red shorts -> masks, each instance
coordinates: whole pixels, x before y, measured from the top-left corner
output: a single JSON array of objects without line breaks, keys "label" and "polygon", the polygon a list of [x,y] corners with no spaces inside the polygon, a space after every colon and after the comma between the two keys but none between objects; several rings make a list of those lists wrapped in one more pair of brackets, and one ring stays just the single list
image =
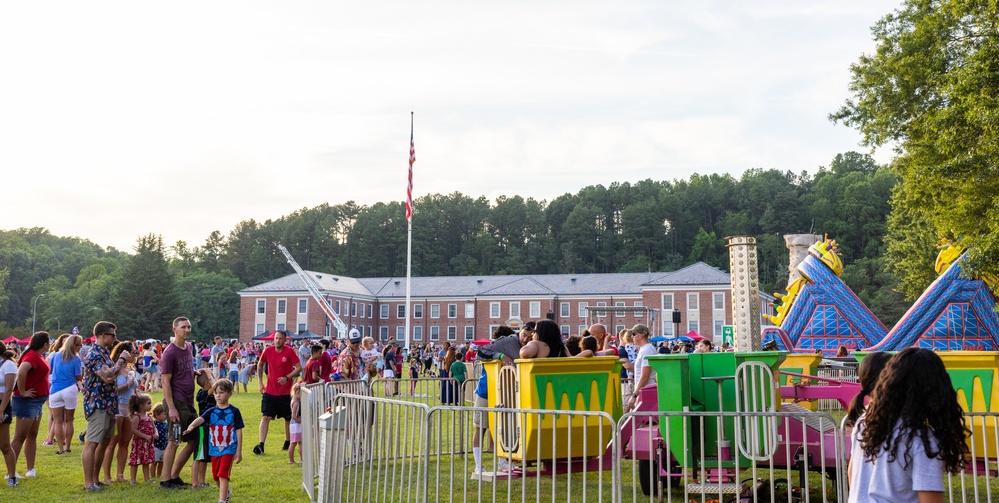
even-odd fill
[{"label": "red shorts", "polygon": [[230,454],[219,456],[211,456],[211,462],[213,478],[216,482],[220,479],[230,479],[231,470],[233,462],[234,455]]}]

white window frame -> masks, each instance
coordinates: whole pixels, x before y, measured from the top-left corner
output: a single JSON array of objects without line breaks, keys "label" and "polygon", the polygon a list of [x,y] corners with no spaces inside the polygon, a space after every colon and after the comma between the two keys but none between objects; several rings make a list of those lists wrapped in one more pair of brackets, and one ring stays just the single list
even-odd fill
[{"label": "white window frame", "polygon": [[501,302],[490,302],[490,318],[501,318]]},{"label": "white window frame", "polygon": [[475,304],[472,302],[467,302],[465,305],[465,319],[473,319],[475,316]]},{"label": "white window frame", "polygon": [[560,318],[568,318],[570,315],[570,303],[568,302],[561,302],[560,305]]},{"label": "white window frame", "polygon": [[379,310],[380,311],[379,316],[380,319],[388,319],[390,314],[390,306],[387,304],[381,304]]},{"label": "white window frame", "polygon": [[[597,316],[598,318],[602,318],[607,317],[607,311],[605,310],[598,310],[597,312]],[[601,301],[596,303],[596,307],[607,307],[607,302]]]},{"label": "white window frame", "polygon": [[521,305],[519,301],[511,301],[509,304],[509,308],[510,318],[520,318],[520,307]]},{"label": "white window frame", "polygon": [[700,311],[699,307],[700,301],[699,296],[699,292],[688,292],[686,296],[687,306],[687,310],[686,314],[687,320],[687,331],[695,331],[700,333],[700,328],[699,324],[700,318]]},{"label": "white window frame", "polygon": [[430,304],[430,318],[433,319],[439,319],[440,317],[440,304]]},{"label": "white window frame", "polygon": [[379,336],[380,340],[385,341],[389,340],[388,339],[389,331],[387,326],[383,326],[379,327]]},{"label": "white window frame", "polygon": [[670,312],[670,322],[672,322],[672,316],[671,314],[675,305],[674,292],[664,292],[661,297],[662,303],[661,302],[663,313]]},{"label": "white window frame", "polygon": [[457,327],[454,325],[448,325],[447,328],[447,336],[449,341],[456,341],[457,339]]},{"label": "white window frame", "polygon": [[423,317],[423,308],[422,304],[413,304],[413,315],[414,319],[422,319]]},{"label": "white window frame", "polygon": [[398,304],[396,307],[396,319],[405,319],[406,308],[405,304]]},{"label": "white window frame", "polygon": [[725,311],[725,292],[713,292],[712,295],[713,310],[718,310]]},{"label": "white window frame", "polygon": [[488,337],[492,337],[492,334],[494,334],[496,330],[497,329],[498,329],[500,325],[496,325],[493,324],[489,325],[489,333]]},{"label": "white window frame", "polygon": [[450,319],[456,319],[457,317],[457,304],[455,303],[449,303],[448,305],[447,303],[448,317]]},{"label": "white window frame", "polygon": [[[639,318],[643,318],[644,316],[644,311],[634,311],[634,317]],[[641,307],[645,307],[643,301],[635,301],[633,306],[637,308]]]},{"label": "white window frame", "polygon": [[401,341],[405,340],[405,327],[403,326],[397,326],[396,329],[396,339],[397,341]]},{"label": "white window frame", "polygon": [[412,327],[413,329],[413,339],[416,340],[422,340],[423,334],[423,327],[420,325],[416,325]]},{"label": "white window frame", "polygon": [[578,325],[578,330],[577,335],[581,335],[583,332],[583,331],[588,329],[588,325],[582,324],[580,325]]},{"label": "white window frame", "polygon": [[307,324],[305,323],[298,323],[298,329],[296,333],[301,333],[307,330]]},{"label": "white window frame", "polygon": [[353,319],[353,317],[357,317],[357,303],[352,301],[351,306],[351,310],[350,315]]},{"label": "white window frame", "polygon": [[256,306],[256,314],[258,315],[262,315],[266,314],[266,300],[264,299],[257,299]]},{"label": "white window frame", "polygon": [[431,341],[435,341],[439,340],[440,327],[437,325],[431,325],[429,330],[430,338]]},{"label": "white window frame", "polygon": [[570,326],[568,325],[560,325],[560,331],[561,335],[566,336],[568,336],[570,332]]},{"label": "white window frame", "polygon": [[465,325],[464,330],[465,340],[469,341],[474,339],[474,325]]},{"label": "white window frame", "polygon": [[530,301],[529,304],[529,318],[533,319],[537,319],[541,317],[541,312],[540,314],[541,306],[541,301]]},{"label": "white window frame", "polygon": [[276,330],[283,331],[285,330],[286,324],[284,323],[278,323],[276,327]]},{"label": "white window frame", "polygon": [[287,299],[277,299],[276,314],[281,315],[286,314],[287,310]]},{"label": "white window frame", "polygon": [[587,319],[588,313],[587,309],[586,309],[588,306],[588,302],[580,302],[578,306],[578,315],[580,318]]},{"label": "white window frame", "polygon": [[[298,315],[308,314],[308,298],[299,298],[298,301]],[[304,306],[304,311],[303,309]]]},{"label": "white window frame", "polygon": [[254,335],[258,334],[263,333],[265,329],[265,325],[263,323],[259,323],[254,326],[256,327]]}]

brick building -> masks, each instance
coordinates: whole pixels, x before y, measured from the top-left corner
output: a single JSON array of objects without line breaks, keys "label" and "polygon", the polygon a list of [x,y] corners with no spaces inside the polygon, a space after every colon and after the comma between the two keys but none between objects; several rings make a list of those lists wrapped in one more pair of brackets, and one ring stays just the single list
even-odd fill
[{"label": "brick building", "polygon": [[[681,314],[680,335],[693,330],[720,343],[722,326],[732,324],[730,274],[701,262],[672,272],[439,277],[412,277],[410,325],[414,342],[460,341],[487,338],[497,326],[550,318],[559,324],[564,334],[576,334],[597,321],[613,331],[639,323],[649,325],[655,335],[674,335],[672,312],[678,309]],[[378,340],[405,340],[405,278],[354,278],[307,271],[314,276],[322,291],[346,325]],[[290,275],[241,290],[239,340],[248,342],[254,335],[271,330],[310,331],[329,337],[336,332],[297,274]],[[761,312],[773,314],[772,297],[761,293]],[[648,307],[650,312],[613,312],[614,307]],[[608,307],[607,311],[593,310],[599,307]]]}]

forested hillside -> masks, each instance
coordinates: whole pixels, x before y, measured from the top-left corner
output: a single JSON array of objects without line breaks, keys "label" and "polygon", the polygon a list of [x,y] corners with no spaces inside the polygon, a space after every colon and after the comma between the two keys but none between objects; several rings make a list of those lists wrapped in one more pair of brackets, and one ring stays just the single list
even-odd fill
[{"label": "forested hillside", "polygon": [[[907,307],[885,262],[885,233],[895,175],[865,155],[851,152],[839,155],[814,175],[753,169],[736,178],[729,175],[695,175],[686,180],[656,181],[590,186],[547,202],[514,194],[491,200],[457,193],[429,195],[416,199],[413,226],[413,274],[422,276],[533,273],[670,271],[700,260],[727,270],[726,235],[754,235],[758,237],[761,283],[767,292],[781,291],[786,281],[788,257],[783,234],[805,232],[826,233],[840,243],[847,266],[844,279],[885,323],[891,326]],[[233,334],[238,324],[238,289],[293,272],[273,244],[284,243],[304,268],[356,277],[405,275],[406,223],[401,201],[362,206],[351,201],[303,209],[275,220],[238,222],[230,233],[213,232],[200,247],[181,242],[167,247],[155,233],[139,238],[133,254],[102,248],[87,240],[53,236],[44,229],[19,229],[0,233],[0,334],[29,332],[34,299],[39,295],[36,326],[54,331],[79,325],[84,333],[100,317],[109,317],[122,326],[121,333],[145,337],[164,334],[174,313],[182,312],[192,316],[199,337]]]}]

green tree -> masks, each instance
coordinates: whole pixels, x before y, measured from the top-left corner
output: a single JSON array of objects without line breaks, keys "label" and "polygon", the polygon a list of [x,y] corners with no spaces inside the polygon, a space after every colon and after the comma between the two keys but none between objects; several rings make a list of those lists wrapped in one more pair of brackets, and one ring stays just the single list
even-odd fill
[{"label": "green tree", "polygon": [[901,275],[909,298],[926,288],[933,255],[931,251],[937,237],[959,239],[970,249],[973,266],[984,273],[999,273],[999,181],[999,44],[999,3],[971,0],[906,0],[899,9],[883,18],[871,29],[878,48],[852,65],[851,98],[830,118],[860,130],[867,146],[894,146],[898,155],[891,166],[899,178],[892,197],[892,217],[889,222],[888,260]]},{"label": "green tree", "polygon": [[200,272],[177,279],[177,288],[180,304],[180,311],[191,320],[193,339],[206,342],[217,336],[232,338],[237,334],[239,326],[239,299],[237,292],[246,286],[230,273],[220,273]]},{"label": "green tree", "polygon": [[123,338],[130,339],[160,338],[169,331],[172,319],[181,314],[174,276],[170,273],[162,237],[152,234],[139,238],[135,249],[136,253],[128,258],[115,282],[110,303],[106,307],[107,314],[118,326]]}]

